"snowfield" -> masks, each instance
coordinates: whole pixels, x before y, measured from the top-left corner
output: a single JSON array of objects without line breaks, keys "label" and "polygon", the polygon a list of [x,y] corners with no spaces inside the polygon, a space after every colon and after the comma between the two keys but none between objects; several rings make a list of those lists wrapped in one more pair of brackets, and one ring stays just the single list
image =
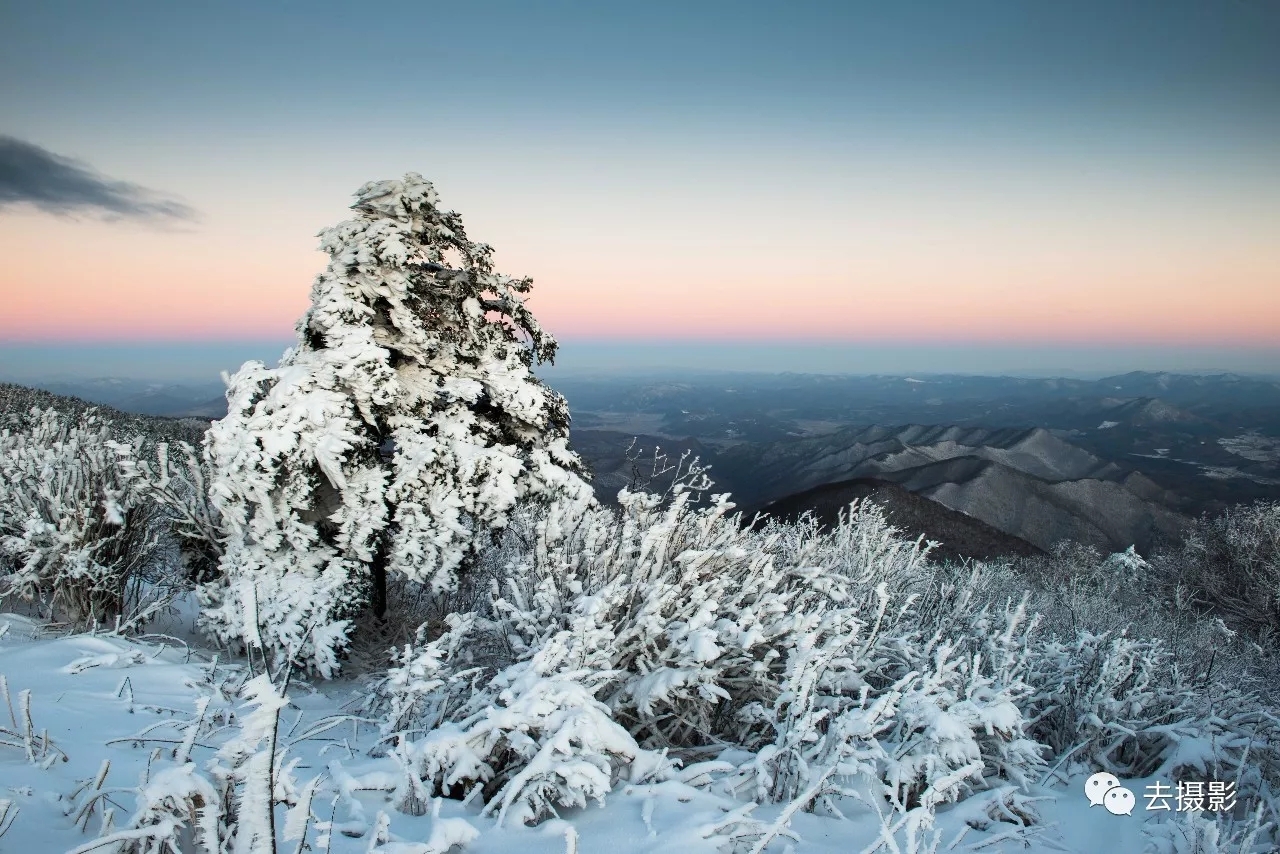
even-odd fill
[{"label": "snowfield", "polygon": [[1218,444],[1227,451],[1250,461],[1266,463],[1273,462],[1280,462],[1280,439],[1263,435],[1255,431],[1250,431],[1236,437],[1218,439]]},{"label": "snowfield", "polygon": [[[140,641],[108,634],[46,635],[34,621],[16,614],[0,614],[0,666],[21,732],[22,698],[28,691],[35,733],[34,762],[7,732],[0,750],[0,798],[12,801],[9,829],[0,840],[0,850],[19,852],[113,851],[95,840],[108,814],[117,829],[126,825],[137,804],[137,789],[179,770],[173,754],[189,739],[192,763],[202,768],[237,729],[234,722],[188,737],[199,704],[207,703],[206,720],[220,707],[243,714],[243,706],[225,692],[247,676],[247,661],[218,661],[213,653],[195,646],[189,614],[166,627],[174,636]],[[736,822],[746,814],[772,826],[784,807],[754,808],[716,792],[716,762],[686,769],[678,780],[615,787],[603,805],[562,811],[562,817],[531,827],[481,816],[481,806],[436,798],[425,816],[406,815],[391,808],[392,794],[399,781],[393,761],[368,755],[382,738],[377,725],[358,716],[367,689],[360,682],[335,680],[317,685],[295,679],[279,726],[298,779],[319,776],[306,840],[290,840],[278,849],[399,854],[455,851],[483,852],[713,852],[731,849]],[[1141,794],[1156,779],[1124,781],[1140,798],[1133,816],[1117,816],[1088,805],[1081,776],[1032,790],[1040,820],[1028,831],[1011,822],[991,821],[1005,789],[990,790],[938,809],[939,851],[1143,852],[1148,840],[1143,829],[1170,828],[1178,812],[1144,812]],[[845,820],[804,813],[790,816],[793,839],[777,839],[764,850],[806,852],[910,851],[902,828],[886,840],[881,820],[868,806],[849,802]],[[275,826],[286,829],[285,809],[279,808]],[[8,710],[0,707],[0,721],[9,726]]]}]

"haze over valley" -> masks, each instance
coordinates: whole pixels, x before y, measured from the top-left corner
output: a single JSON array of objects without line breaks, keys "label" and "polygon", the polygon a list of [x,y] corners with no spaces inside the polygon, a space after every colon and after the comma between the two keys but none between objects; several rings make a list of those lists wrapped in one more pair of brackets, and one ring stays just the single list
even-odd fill
[{"label": "haze over valley", "polygon": [[[959,557],[1048,550],[1063,539],[1117,552],[1134,545],[1140,553],[1177,536],[1187,519],[1240,503],[1280,497],[1280,379],[1257,375],[1135,372],[1096,379],[941,375],[899,376],[656,372],[651,375],[566,374],[551,382],[567,398],[573,418],[571,443],[592,467],[597,498],[611,503],[619,490],[652,473],[655,446],[673,463],[684,450],[710,466],[715,491],[728,491],[747,517],[762,509],[791,516],[869,498],[892,508],[900,525],[937,540]],[[46,389],[130,412],[174,418],[215,419],[226,411],[218,382],[167,383],[110,379],[44,383]]]}]

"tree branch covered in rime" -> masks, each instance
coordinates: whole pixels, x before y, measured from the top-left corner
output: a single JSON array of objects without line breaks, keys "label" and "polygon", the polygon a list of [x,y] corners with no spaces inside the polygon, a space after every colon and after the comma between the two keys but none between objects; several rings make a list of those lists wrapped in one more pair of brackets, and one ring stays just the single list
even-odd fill
[{"label": "tree branch covered in rime", "polygon": [[677,460],[672,462],[668,454],[661,452],[660,447],[654,446],[651,457],[646,459],[643,449],[637,447],[637,441],[634,437],[624,453],[631,470],[631,476],[628,488],[629,492],[644,492],[668,498],[681,491],[693,493],[694,500],[699,500],[715,486],[709,474],[710,466],[701,463],[700,458],[685,449]]},{"label": "tree branch covered in rime", "polygon": [[357,192],[356,216],[320,234],[331,262],[312,287],[310,308],[298,323],[298,341],[274,369],[252,361],[228,380],[228,415],[210,429],[204,453],[214,474],[208,486],[226,534],[220,565],[225,580],[204,589],[205,627],[221,641],[264,646],[279,663],[292,660],[327,676],[336,671],[353,619],[378,592],[388,572],[447,591],[474,560],[486,532],[504,528],[517,504],[567,503],[581,509],[594,501],[579,460],[567,445],[569,417],[565,400],[535,379],[530,368],[555,356],[556,341],[543,331],[523,301],[532,281],[494,272],[491,248],[468,238],[459,214],[440,208],[433,186],[414,173],[399,180],[368,183]]}]

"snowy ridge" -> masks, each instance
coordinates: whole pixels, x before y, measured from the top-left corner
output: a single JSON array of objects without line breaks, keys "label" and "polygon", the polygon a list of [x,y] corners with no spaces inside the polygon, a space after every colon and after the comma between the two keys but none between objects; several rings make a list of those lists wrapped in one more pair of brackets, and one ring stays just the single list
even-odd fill
[{"label": "snowy ridge", "polygon": [[909,425],[900,427],[877,426],[853,428],[826,435],[777,443],[762,455],[738,462],[730,451],[722,465],[744,467],[752,462],[750,476],[741,476],[742,500],[752,507],[785,497],[774,493],[784,484],[797,491],[859,478],[873,478],[896,483],[1047,551],[1064,538],[1116,551],[1137,543],[1144,552],[1155,540],[1177,534],[1184,519],[1164,503],[1169,495],[1153,482],[1067,442],[1043,429],[999,429],[952,426]]}]

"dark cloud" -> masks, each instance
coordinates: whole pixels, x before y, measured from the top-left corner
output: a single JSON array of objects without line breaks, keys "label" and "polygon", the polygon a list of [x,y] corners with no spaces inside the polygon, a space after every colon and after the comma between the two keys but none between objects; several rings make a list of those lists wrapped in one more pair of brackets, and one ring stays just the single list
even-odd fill
[{"label": "dark cloud", "polygon": [[193,220],[196,212],[187,205],[135,184],[108,179],[85,164],[53,153],[37,145],[0,134],[0,208],[25,203],[55,214],[90,212],[115,217],[160,220]]}]

